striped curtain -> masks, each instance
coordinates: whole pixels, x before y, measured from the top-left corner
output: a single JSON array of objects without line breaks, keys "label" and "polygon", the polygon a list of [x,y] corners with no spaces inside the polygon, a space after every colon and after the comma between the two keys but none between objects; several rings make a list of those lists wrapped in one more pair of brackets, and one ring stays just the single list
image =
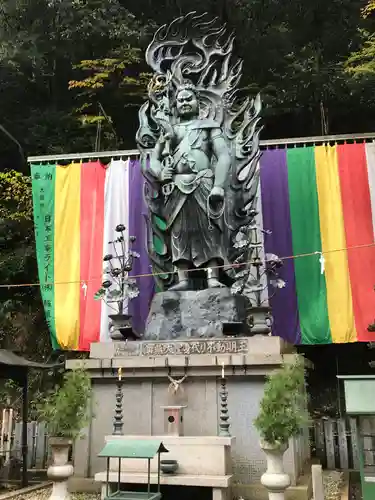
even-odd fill
[{"label": "striped curtain", "polygon": [[[347,248],[374,244],[375,200],[375,144],[364,143],[271,150],[265,151],[261,160],[261,186],[264,227],[273,232],[265,238],[265,249],[282,257],[297,256],[285,260],[283,275],[288,285],[271,299],[274,318],[273,333],[295,344],[325,344],[375,340],[375,335],[367,331],[367,326],[375,320],[375,249],[371,246],[346,250]],[[324,273],[321,268],[319,251],[324,253]],[[297,257],[302,254],[313,254],[305,257]]]},{"label": "striped curtain", "polygon": [[[375,251],[373,246],[375,222],[375,144],[358,143],[329,146],[282,148],[264,151],[261,161],[261,209],[264,228],[272,232],[265,236],[265,251],[286,258],[281,273],[287,285],[272,297],[271,304],[274,318],[273,333],[294,344],[322,344],[361,341],[375,341],[375,335],[366,330],[375,317]],[[143,181],[138,160],[131,161],[113,160],[107,167],[100,162],[74,163],[64,166],[57,164],[33,164],[31,168],[38,269],[44,306],[54,348],[74,350],[89,350],[90,342],[110,340],[108,330],[108,310],[106,304],[94,300],[94,294],[102,282],[103,256],[109,252],[108,242],[114,239],[116,224],[124,224],[128,235],[137,236],[134,248],[142,257],[135,261],[132,275],[150,274],[150,264],[147,256],[145,218],[148,212],[143,200]],[[137,278],[140,296],[125,306],[132,315],[135,331],[142,333],[154,290],[154,280],[150,277]],[[321,251],[324,257],[324,269],[322,273]]]},{"label": "striped curtain", "polygon": [[[56,164],[31,165],[37,258],[42,297],[54,349],[89,350],[91,341],[109,341],[108,315],[112,312],[104,302],[94,300],[94,294],[101,287],[103,267],[103,256],[113,251],[109,242],[116,238],[115,226],[123,223],[126,228],[125,241],[130,234],[137,238],[132,248],[142,256],[135,261],[131,275],[150,274],[150,268],[146,247],[145,217],[148,211],[143,201],[143,179],[138,161],[113,160],[107,167],[99,162],[74,163],[64,166]],[[124,312],[132,313],[134,330],[142,334],[154,289],[153,277],[137,278],[140,296],[125,306]]]}]

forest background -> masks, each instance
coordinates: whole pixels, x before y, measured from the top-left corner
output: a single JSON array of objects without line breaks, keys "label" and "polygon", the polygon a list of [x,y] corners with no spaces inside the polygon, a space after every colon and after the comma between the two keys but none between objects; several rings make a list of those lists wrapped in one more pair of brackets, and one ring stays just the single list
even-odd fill
[{"label": "forest background", "polygon": [[51,348],[38,287],[7,288],[9,284],[36,283],[37,278],[29,169],[25,158],[29,155],[63,153],[134,148],[138,109],[145,96],[147,77],[143,54],[156,28],[192,10],[219,17],[236,35],[236,52],[244,61],[241,91],[250,95],[261,92],[264,108],[264,139],[331,134],[372,132],[374,128],[375,106],[375,36],[374,1],[354,0],[219,0],[39,0],[2,0],[0,7],[0,124],[4,127],[0,132],[0,347],[15,349],[34,359],[51,359]]}]

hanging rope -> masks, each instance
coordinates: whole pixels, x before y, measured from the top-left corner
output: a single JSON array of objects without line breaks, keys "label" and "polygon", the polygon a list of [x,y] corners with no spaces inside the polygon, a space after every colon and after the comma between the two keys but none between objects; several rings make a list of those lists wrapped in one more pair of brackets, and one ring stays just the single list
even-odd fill
[{"label": "hanging rope", "polygon": [[185,374],[182,378],[178,379],[174,379],[171,375],[168,374],[167,376],[170,382],[168,389],[169,392],[172,392],[175,396],[180,389],[181,384],[184,382],[187,377],[187,374]]},{"label": "hanging rope", "polygon": [[[279,257],[279,260],[283,262],[289,260],[319,255],[320,257],[320,264],[322,268],[325,261],[322,257],[329,254],[346,251],[351,251],[359,249],[370,248],[375,246],[375,242],[372,243],[324,251],[317,251],[301,254]],[[0,284],[0,288],[17,288],[28,287],[51,286],[71,284],[78,283],[82,286],[92,282],[96,282],[102,278],[102,275],[88,279],[82,280],[43,282],[12,284]],[[252,260],[236,264],[212,266],[208,269],[236,269],[255,264],[259,265],[259,261],[254,261]],[[176,273],[173,272],[165,272],[136,274],[131,276],[131,279],[171,275]],[[272,259],[265,259],[261,261],[263,265],[275,261]],[[187,272],[197,271],[195,267],[187,270]]]}]

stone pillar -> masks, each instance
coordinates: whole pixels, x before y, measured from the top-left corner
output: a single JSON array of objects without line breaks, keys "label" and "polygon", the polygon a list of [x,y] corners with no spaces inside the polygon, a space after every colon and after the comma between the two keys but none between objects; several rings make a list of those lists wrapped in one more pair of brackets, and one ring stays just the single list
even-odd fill
[{"label": "stone pillar", "polygon": [[312,466],[312,477],[313,499],[315,500],[324,500],[324,489],[323,485],[322,466],[317,464],[313,465]]}]

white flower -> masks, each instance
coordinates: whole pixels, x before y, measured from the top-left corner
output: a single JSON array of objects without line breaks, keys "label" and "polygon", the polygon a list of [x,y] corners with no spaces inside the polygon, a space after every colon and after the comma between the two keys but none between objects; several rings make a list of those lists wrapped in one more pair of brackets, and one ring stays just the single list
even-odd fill
[{"label": "white flower", "polygon": [[286,282],[280,278],[278,278],[274,280],[270,280],[270,284],[276,288],[277,288],[281,289],[286,287]]},{"label": "white flower", "polygon": [[276,265],[277,264],[281,265],[282,264],[282,260],[276,255],[271,253],[267,253],[266,252],[265,257],[266,262],[272,265]]}]

